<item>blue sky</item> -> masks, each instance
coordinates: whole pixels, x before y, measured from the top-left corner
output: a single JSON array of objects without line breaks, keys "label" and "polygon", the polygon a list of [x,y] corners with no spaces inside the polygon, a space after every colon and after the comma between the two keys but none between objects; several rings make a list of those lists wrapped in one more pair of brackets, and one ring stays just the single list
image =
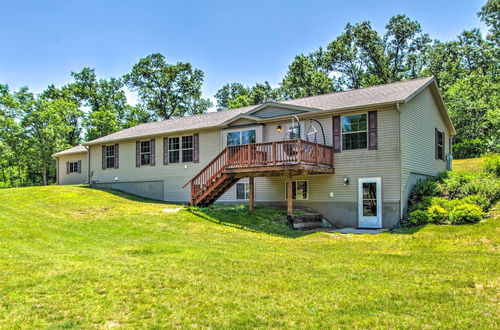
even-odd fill
[{"label": "blue sky", "polygon": [[85,66],[95,68],[99,77],[119,76],[128,72],[138,59],[154,52],[162,52],[169,62],[188,61],[205,72],[204,97],[212,97],[221,86],[229,82],[239,82],[250,85],[267,80],[273,85],[278,85],[295,55],[309,52],[326,45],[344,30],[345,24],[369,20],[380,33],[391,16],[402,13],[419,22],[432,39],[451,40],[463,30],[478,27],[485,30],[476,14],[485,1],[469,0],[371,1],[259,0],[237,1],[131,1],[125,0],[77,1],[71,0],[45,1],[0,0],[0,83],[7,83],[13,90],[25,85],[38,93],[51,83],[59,86],[71,81],[70,71],[80,71]]}]

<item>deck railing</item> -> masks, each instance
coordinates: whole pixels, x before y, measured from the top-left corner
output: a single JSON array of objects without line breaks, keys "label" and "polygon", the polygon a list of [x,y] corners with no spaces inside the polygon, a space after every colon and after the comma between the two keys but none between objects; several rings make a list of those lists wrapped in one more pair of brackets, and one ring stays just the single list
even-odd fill
[{"label": "deck railing", "polygon": [[323,166],[333,167],[333,148],[331,147],[299,139],[248,144],[244,145],[228,146],[220,153],[192,179],[187,184],[191,183],[191,194],[192,198],[198,195],[206,185],[215,180],[222,174],[225,169],[230,168],[251,167],[281,165],[298,164],[309,164]]},{"label": "deck railing", "polygon": [[238,167],[245,167],[266,166],[299,163],[303,163],[333,167],[333,151],[332,147],[298,139],[293,140],[289,140],[248,144],[244,145],[232,146],[227,146],[228,161],[227,166],[231,168]]}]

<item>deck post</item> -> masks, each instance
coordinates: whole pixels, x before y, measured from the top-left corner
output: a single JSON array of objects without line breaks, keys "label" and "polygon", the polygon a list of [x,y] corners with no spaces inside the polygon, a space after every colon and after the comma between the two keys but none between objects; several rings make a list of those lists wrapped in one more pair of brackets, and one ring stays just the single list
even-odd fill
[{"label": "deck post", "polygon": [[254,177],[249,177],[249,212],[253,212],[254,210]]},{"label": "deck post", "polygon": [[293,211],[293,203],[292,184],[292,175],[288,175],[287,178],[287,215],[292,215]]}]

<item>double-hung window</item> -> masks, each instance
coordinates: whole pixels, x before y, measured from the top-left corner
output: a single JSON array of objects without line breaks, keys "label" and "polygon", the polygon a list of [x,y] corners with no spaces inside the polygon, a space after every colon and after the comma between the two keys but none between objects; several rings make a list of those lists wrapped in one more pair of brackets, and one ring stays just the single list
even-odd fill
[{"label": "double-hung window", "polygon": [[69,162],[69,173],[78,173],[79,169],[78,168],[78,163],[77,161],[75,162]]},{"label": "double-hung window", "polygon": [[106,168],[114,168],[115,166],[115,147],[114,145],[110,145],[105,147],[106,148],[105,152],[106,162]]},{"label": "double-hung window", "polygon": [[[307,200],[309,199],[308,190],[309,192],[308,185],[308,181],[304,180],[298,180],[296,181],[292,181],[292,199],[297,200]],[[285,199],[287,199],[288,193],[288,186],[286,182],[285,183]]]},{"label": "double-hung window", "polygon": [[256,143],[256,130],[246,130],[242,131],[236,131],[227,133],[227,146],[232,146],[246,144]]},{"label": "double-hung window", "polygon": [[437,139],[436,143],[437,151],[437,158],[441,160],[444,160],[444,145],[443,132],[439,131],[437,131]]},{"label": "double-hung window", "polygon": [[182,162],[192,162],[193,160],[193,150],[194,152],[193,145],[193,137],[194,136],[191,135],[187,136],[182,136]]},{"label": "double-hung window", "polygon": [[347,115],[342,117],[342,149],[345,150],[363,149],[367,149],[368,136],[367,129],[367,114],[358,114],[354,115]]},{"label": "double-hung window", "polygon": [[248,200],[249,198],[249,183],[237,183],[236,186],[236,199],[241,200]]},{"label": "double-hung window", "polygon": [[150,165],[151,163],[151,148],[150,141],[148,140],[146,141],[141,141],[140,144],[140,154],[141,166],[146,165]]},{"label": "double-hung window", "polygon": [[179,163],[180,161],[180,146],[179,137],[174,137],[176,138],[169,138],[168,142],[169,144],[169,162],[172,163]]},{"label": "double-hung window", "polygon": [[189,162],[193,162],[194,158],[194,139],[192,135],[187,136],[168,138],[169,162],[172,163]]}]

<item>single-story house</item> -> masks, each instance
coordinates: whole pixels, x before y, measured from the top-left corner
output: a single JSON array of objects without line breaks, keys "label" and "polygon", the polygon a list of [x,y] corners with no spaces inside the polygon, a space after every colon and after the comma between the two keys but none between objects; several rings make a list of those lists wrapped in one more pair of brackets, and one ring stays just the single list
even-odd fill
[{"label": "single-story house", "polygon": [[252,209],[254,203],[287,207],[290,213],[293,207],[314,209],[337,227],[391,228],[397,226],[407,207],[407,199],[413,185],[421,178],[433,176],[451,167],[451,138],[455,132],[434,78],[428,77],[353,90],[184,117],[138,125],[88,142],[80,146],[54,154],[58,162],[58,180],[59,184],[88,183],[93,186],[115,189],[159,200],[206,206],[212,203],[248,203]]}]

